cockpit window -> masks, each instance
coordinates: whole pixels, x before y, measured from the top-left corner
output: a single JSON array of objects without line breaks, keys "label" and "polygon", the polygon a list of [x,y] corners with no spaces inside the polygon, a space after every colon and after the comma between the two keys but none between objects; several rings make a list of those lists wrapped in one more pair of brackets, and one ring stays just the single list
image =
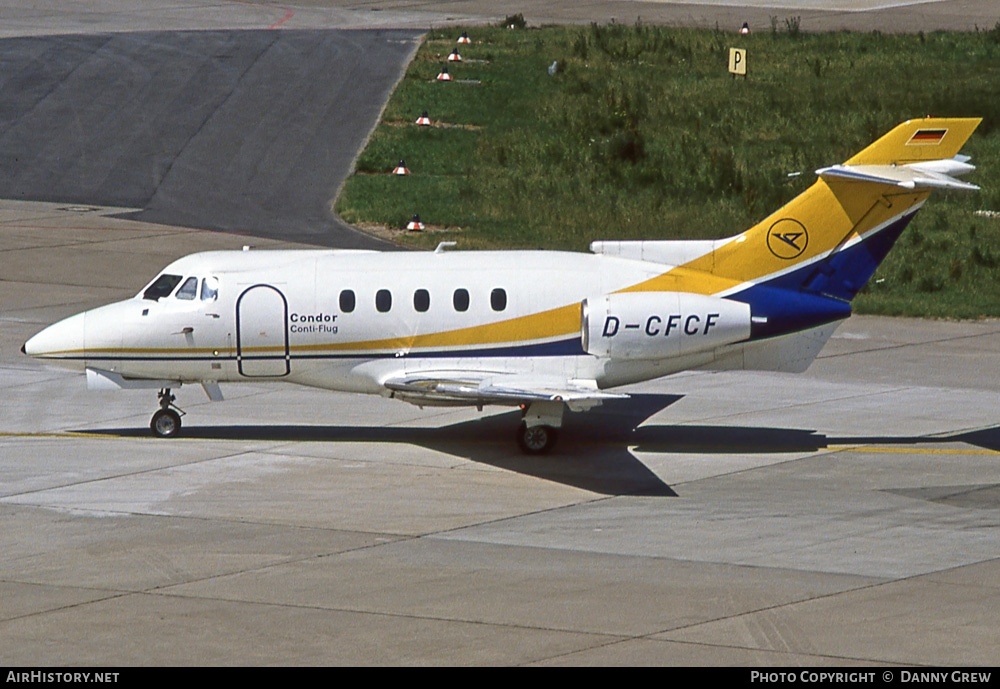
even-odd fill
[{"label": "cockpit window", "polygon": [[175,296],[179,299],[188,300],[193,300],[197,296],[198,286],[198,279],[194,277],[189,277],[177,292]]},{"label": "cockpit window", "polygon": [[213,301],[217,299],[218,293],[218,280],[215,278],[206,278],[202,281],[201,294],[201,301]]},{"label": "cockpit window", "polygon": [[182,279],[182,276],[165,274],[161,274],[144,292],[142,297],[145,299],[156,301],[162,297],[168,296]]}]

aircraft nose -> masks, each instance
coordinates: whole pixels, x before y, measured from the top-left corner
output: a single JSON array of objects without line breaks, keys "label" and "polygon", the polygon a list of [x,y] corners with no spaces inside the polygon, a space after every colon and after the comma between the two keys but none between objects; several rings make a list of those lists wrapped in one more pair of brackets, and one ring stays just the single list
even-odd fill
[{"label": "aircraft nose", "polygon": [[41,358],[72,358],[85,355],[85,313],[80,313],[58,322],[46,328],[26,341],[21,349],[23,353],[29,356]]}]

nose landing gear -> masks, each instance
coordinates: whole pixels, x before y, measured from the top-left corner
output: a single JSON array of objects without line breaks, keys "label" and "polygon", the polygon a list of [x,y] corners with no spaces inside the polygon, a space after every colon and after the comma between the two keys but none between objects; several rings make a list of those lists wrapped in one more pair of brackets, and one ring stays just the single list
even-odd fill
[{"label": "nose landing gear", "polygon": [[179,433],[181,426],[181,417],[186,413],[174,404],[175,397],[168,388],[161,388],[158,393],[158,400],[161,408],[153,414],[150,424],[151,430],[155,436],[164,438],[173,437]]}]

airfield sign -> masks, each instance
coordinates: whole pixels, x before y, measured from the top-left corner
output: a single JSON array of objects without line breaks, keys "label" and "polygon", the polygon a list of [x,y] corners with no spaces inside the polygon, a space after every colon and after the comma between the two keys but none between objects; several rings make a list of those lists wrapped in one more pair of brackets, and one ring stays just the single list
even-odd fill
[{"label": "airfield sign", "polygon": [[731,48],[730,51],[728,71],[735,76],[736,75],[741,75],[745,77],[747,73],[746,58],[746,49],[735,48]]}]

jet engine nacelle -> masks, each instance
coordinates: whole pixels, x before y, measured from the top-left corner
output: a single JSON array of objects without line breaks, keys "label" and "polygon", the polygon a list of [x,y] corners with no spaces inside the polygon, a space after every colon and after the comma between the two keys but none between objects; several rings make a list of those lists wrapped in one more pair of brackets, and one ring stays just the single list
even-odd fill
[{"label": "jet engine nacelle", "polygon": [[646,360],[661,359],[704,351],[748,339],[750,335],[751,317],[749,304],[721,298],[683,292],[636,292],[612,294],[582,301],[582,334],[584,351],[592,355],[623,360]]}]

